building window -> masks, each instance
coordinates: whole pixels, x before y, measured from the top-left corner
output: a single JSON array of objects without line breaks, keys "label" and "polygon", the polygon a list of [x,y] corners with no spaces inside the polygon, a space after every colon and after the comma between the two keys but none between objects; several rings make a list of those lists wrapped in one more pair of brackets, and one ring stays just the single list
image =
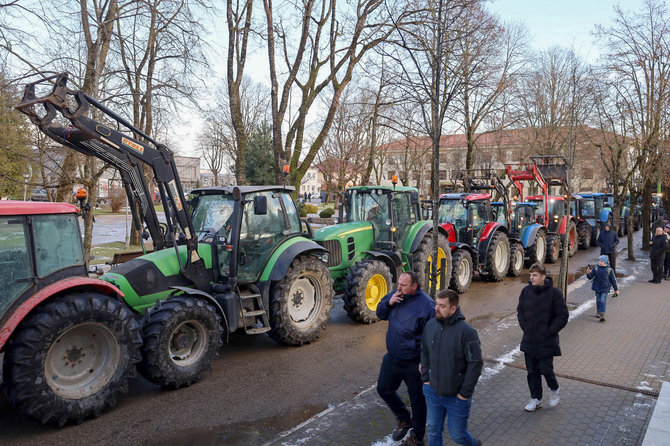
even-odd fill
[{"label": "building window", "polygon": [[390,170],[392,171],[388,171],[388,178],[390,181],[392,177],[396,174],[394,170]]},{"label": "building window", "polygon": [[593,179],[593,169],[591,168],[583,168],[581,169],[582,173],[581,175],[582,179]]}]

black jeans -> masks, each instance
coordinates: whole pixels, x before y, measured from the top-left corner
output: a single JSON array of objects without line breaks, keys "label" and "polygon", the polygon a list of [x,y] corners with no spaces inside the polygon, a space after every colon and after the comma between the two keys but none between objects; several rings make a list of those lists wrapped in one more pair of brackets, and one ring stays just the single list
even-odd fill
[{"label": "black jeans", "polygon": [[[415,436],[422,440],[425,434],[426,418],[426,404],[422,389],[423,385],[418,368],[420,363],[419,359],[411,361],[394,360],[388,352],[383,359],[377,385],[377,392],[393,412],[399,422],[411,423]],[[398,388],[404,380],[407,387],[410,399],[411,414],[397,393]]]},{"label": "black jeans", "polygon": [[670,252],[666,251],[664,259],[664,277],[670,277]]},{"label": "black jeans", "polygon": [[538,358],[525,354],[525,360],[527,371],[527,379],[531,397],[540,400],[542,399],[542,385],[541,378],[544,376],[548,386],[552,390],[557,390],[559,386],[554,373],[553,364],[553,357]]},{"label": "black jeans", "polygon": [[616,271],[616,252],[610,253],[603,253],[601,250],[601,255],[607,255],[609,260],[609,265],[615,273]]},{"label": "black jeans", "polygon": [[653,276],[653,281],[660,282],[662,279],[663,273],[663,269],[664,257],[651,257],[651,268]]}]

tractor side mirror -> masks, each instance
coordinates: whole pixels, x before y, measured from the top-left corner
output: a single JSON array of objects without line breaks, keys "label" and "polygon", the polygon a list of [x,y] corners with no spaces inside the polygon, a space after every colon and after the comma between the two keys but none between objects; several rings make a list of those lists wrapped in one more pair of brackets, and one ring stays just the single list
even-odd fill
[{"label": "tractor side mirror", "polygon": [[420,201],[419,200],[419,193],[414,191],[410,193],[410,204],[413,205],[418,205]]},{"label": "tractor side mirror", "polygon": [[267,197],[264,195],[258,195],[254,196],[254,214],[257,215],[266,215],[267,213]]}]

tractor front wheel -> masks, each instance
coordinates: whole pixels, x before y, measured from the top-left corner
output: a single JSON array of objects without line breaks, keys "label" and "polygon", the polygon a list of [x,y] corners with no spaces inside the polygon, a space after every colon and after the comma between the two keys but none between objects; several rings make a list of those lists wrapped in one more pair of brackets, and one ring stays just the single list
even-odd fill
[{"label": "tractor front wheel", "polygon": [[581,222],[578,226],[579,248],[583,250],[588,249],[591,243],[591,234],[592,232],[590,227],[586,222]]},{"label": "tractor front wheel", "polygon": [[[432,233],[428,232],[423,238],[414,254],[412,263],[414,272],[416,272],[419,278],[419,282],[423,289],[428,293],[431,283],[427,278],[431,272],[432,264]],[[443,282],[446,287],[451,276],[453,262],[451,250],[447,238],[442,234],[438,232],[437,263],[437,283],[435,289],[438,290]],[[441,266],[443,258],[445,265],[445,271],[441,271]]]},{"label": "tractor front wheel", "polygon": [[453,262],[453,271],[450,282],[450,288],[460,294],[465,293],[470,287],[473,275],[473,262],[472,257],[468,251],[463,249],[457,249],[453,254],[452,258]]},{"label": "tractor front wheel", "polygon": [[529,267],[533,264],[537,263],[540,264],[544,264],[546,260],[547,254],[547,235],[544,229],[540,229],[536,234],[534,244],[527,248],[528,259],[526,262],[526,266]]},{"label": "tractor front wheel", "polygon": [[347,275],[346,280],[345,292],[343,296],[344,306],[348,316],[354,321],[369,324],[377,321],[376,310],[378,305],[382,298],[392,290],[393,284],[391,272],[388,266],[383,262],[379,260],[366,260],[356,264]]},{"label": "tractor front wheel", "polygon": [[10,403],[20,411],[44,423],[53,423],[61,426],[67,423],[82,423],[85,419],[98,417],[106,408],[114,406],[118,392],[127,392],[129,379],[135,376],[135,364],[140,361],[140,347],[142,343],[140,328],[131,311],[121,302],[109,296],[92,293],[75,293],[54,298],[43,306],[38,308],[22,322],[10,341],[4,360],[3,372],[4,376],[3,389]]},{"label": "tractor front wheel", "polygon": [[487,280],[498,282],[503,280],[507,273],[509,267],[510,255],[510,247],[508,239],[505,233],[501,232],[496,232],[491,238],[487,250],[486,257],[485,276]]},{"label": "tractor front wheel", "polygon": [[142,321],[142,330],[144,341],[142,360],[138,368],[141,374],[149,381],[165,388],[174,389],[190,385],[201,380],[204,372],[210,369],[213,361],[218,355],[218,351],[222,343],[223,328],[221,324],[221,317],[212,304],[202,299],[186,295],[177,295],[156,303],[154,307],[148,310]]},{"label": "tractor front wheel", "polygon": [[516,242],[511,244],[510,253],[510,263],[508,272],[508,276],[513,277],[517,277],[521,274],[524,264],[524,252],[523,245],[520,243]]},{"label": "tractor front wheel", "polygon": [[318,338],[321,331],[326,329],[326,325],[331,316],[331,311],[333,303],[333,288],[329,270],[323,261],[312,255],[302,255],[293,260],[284,278],[272,285],[270,299],[270,320],[271,330],[269,334],[271,338],[280,343],[291,345],[299,345],[310,343]]}]

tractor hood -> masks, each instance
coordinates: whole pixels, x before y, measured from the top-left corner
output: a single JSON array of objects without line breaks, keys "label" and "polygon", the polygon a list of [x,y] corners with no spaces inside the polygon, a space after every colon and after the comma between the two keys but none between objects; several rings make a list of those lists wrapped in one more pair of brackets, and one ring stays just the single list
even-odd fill
[{"label": "tractor hood", "polygon": [[[150,253],[136,258],[115,267],[101,277],[101,279],[115,285],[124,293],[126,302],[136,311],[142,313],[148,308],[153,306],[157,299],[166,299],[173,290],[169,287],[176,286],[192,286],[191,282],[180,274],[180,267],[175,248],[167,248],[162,250]],[[204,261],[207,269],[210,273],[210,280],[214,279],[211,275],[212,265],[212,245],[204,243],[198,243],[198,253]],[[187,253],[186,246],[179,246],[178,249],[181,262],[185,267]]]}]

